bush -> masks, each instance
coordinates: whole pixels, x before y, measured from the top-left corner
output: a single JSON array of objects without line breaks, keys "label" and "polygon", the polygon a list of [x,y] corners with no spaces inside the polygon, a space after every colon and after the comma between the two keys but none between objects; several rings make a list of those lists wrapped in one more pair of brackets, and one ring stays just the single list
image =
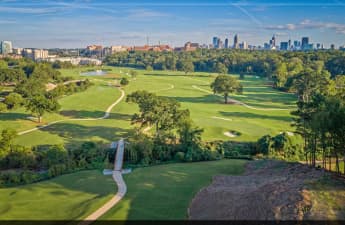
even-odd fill
[{"label": "bush", "polygon": [[181,161],[184,161],[185,157],[185,153],[183,152],[177,152],[175,155],[175,160],[183,162]]},{"label": "bush", "polygon": [[127,78],[123,77],[122,79],[121,77],[120,84],[123,86],[125,86],[129,84],[129,80]]}]

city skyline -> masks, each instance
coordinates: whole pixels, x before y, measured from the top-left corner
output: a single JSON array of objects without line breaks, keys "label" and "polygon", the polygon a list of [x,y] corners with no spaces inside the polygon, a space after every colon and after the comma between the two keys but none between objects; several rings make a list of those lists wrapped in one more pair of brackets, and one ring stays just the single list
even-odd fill
[{"label": "city skyline", "polygon": [[317,43],[323,43],[327,48],[332,44],[340,46],[345,44],[345,21],[342,12],[345,7],[345,2],[340,0],[328,1],[313,1],[313,3],[300,3],[296,1],[282,1],[278,3],[270,0],[250,1],[211,1],[207,0],[201,1],[190,0],[184,1],[157,1],[147,0],[126,2],[121,0],[115,2],[107,1],[39,1],[1,0],[0,5],[0,25],[2,29],[0,40],[11,40],[14,47],[51,48],[79,48],[90,44],[115,45],[141,45],[146,44],[149,38],[149,44],[165,43],[174,46],[183,46],[185,42],[189,41],[209,44],[214,36],[221,37],[223,41],[228,37],[230,47],[235,34],[239,34],[240,42],[245,41],[249,44],[262,46],[272,35],[276,35],[278,42],[299,40],[303,37],[310,37],[310,42]]}]

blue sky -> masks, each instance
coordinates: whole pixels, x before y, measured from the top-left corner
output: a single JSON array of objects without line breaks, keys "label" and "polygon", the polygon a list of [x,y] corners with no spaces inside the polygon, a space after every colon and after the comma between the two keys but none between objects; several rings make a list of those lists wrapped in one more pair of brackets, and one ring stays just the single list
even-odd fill
[{"label": "blue sky", "polygon": [[164,0],[113,0],[77,0],[73,1],[61,0],[0,0],[0,40],[12,40],[15,47],[35,47],[39,48],[64,47],[84,47],[91,44],[114,45],[145,45],[147,36],[150,44],[166,43],[175,46],[181,46],[187,41],[203,43],[211,43],[212,36],[218,36],[223,39],[230,38],[232,43],[234,34],[238,34],[241,41],[246,41],[250,44],[261,45],[276,33],[278,41],[300,40],[302,36],[309,36],[313,43],[321,42],[328,46],[333,42],[337,46],[345,44],[345,0],[322,0],[306,1],[286,0],[282,1],[264,0],[251,1],[237,0]]}]

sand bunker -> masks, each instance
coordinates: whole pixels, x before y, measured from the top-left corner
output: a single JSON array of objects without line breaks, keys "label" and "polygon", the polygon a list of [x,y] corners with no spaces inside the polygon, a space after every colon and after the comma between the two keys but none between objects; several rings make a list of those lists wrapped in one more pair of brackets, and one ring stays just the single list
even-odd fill
[{"label": "sand bunker", "polygon": [[224,132],[224,135],[229,137],[234,138],[238,136],[238,135],[232,132],[228,131],[229,132]]}]

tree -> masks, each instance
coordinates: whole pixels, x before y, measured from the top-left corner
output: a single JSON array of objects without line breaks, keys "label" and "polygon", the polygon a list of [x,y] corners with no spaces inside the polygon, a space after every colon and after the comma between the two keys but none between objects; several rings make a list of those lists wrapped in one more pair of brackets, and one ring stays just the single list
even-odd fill
[{"label": "tree", "polygon": [[3,112],[7,110],[7,105],[1,102],[0,103],[0,112]]},{"label": "tree", "polygon": [[23,99],[21,95],[17,93],[10,93],[9,95],[5,97],[4,103],[7,105],[7,109],[15,109],[22,105],[23,101]]},{"label": "tree", "polygon": [[66,163],[68,157],[68,153],[66,149],[65,149],[63,145],[52,145],[45,153],[45,164],[48,168],[52,166],[53,165]]},{"label": "tree", "polygon": [[6,61],[2,60],[0,60],[0,69],[7,69],[8,67],[8,65]]},{"label": "tree", "polygon": [[181,61],[180,60],[180,64],[181,70],[185,72],[185,74],[189,73],[190,72],[194,72],[194,65],[191,59],[186,59]]},{"label": "tree", "polygon": [[157,96],[155,94],[145,91],[136,91],[127,96],[126,102],[133,102],[138,104],[140,113],[137,113],[132,116],[132,123],[140,124],[141,128],[153,125],[155,127],[157,137],[164,131],[168,131],[177,126],[179,120],[186,114],[186,110],[180,110],[180,103],[173,99]]},{"label": "tree", "polygon": [[217,94],[215,93],[223,94],[224,96],[225,103],[227,103],[229,94],[236,93],[242,93],[242,86],[238,81],[237,79],[231,76],[227,75],[219,75],[211,85],[211,87],[214,93]]},{"label": "tree", "polygon": [[219,74],[227,74],[228,70],[224,64],[220,62],[217,62],[215,69],[215,73],[216,72]]},{"label": "tree", "polygon": [[275,78],[275,86],[279,88],[285,87],[284,86],[287,80],[288,75],[287,64],[285,63],[279,63],[277,67],[275,73],[276,74],[274,78]]},{"label": "tree", "polygon": [[51,112],[49,113],[56,112],[59,110],[60,106],[56,99],[48,99],[46,96],[42,95],[37,95],[28,99],[26,106],[26,109],[37,115],[38,119],[38,122],[41,123],[42,121],[42,116],[47,112]]},{"label": "tree", "polygon": [[120,84],[123,86],[125,86],[129,84],[129,80],[127,78],[123,77],[122,79],[121,77]]},{"label": "tree", "polygon": [[180,142],[183,149],[187,149],[194,146],[198,145],[201,141],[201,136],[204,130],[194,125],[191,120],[185,120],[179,124],[178,133],[180,138]]},{"label": "tree", "polygon": [[0,160],[6,156],[7,156],[10,150],[14,140],[17,135],[17,133],[15,130],[11,129],[6,129],[1,132],[0,146]]}]

